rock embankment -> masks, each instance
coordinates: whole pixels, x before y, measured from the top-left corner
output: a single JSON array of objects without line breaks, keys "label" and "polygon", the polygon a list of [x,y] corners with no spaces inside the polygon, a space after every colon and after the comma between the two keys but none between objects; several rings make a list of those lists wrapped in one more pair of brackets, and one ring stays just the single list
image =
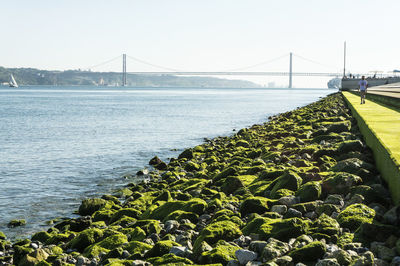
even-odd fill
[{"label": "rock embankment", "polygon": [[365,145],[354,121],[340,94],[334,94],[305,107],[273,117],[268,123],[241,130],[231,137],[219,137],[199,146],[186,150],[168,163],[162,162],[158,157],[150,161],[155,170],[139,173],[148,176],[146,180],[137,184],[130,184],[114,195],[105,195],[100,198],[84,200],[79,209],[80,218],[65,220],[46,231],[36,233],[30,238],[12,244],[0,233],[0,261],[5,264],[30,265],[186,265],[196,264],[251,265],[400,265],[399,215],[400,209],[391,205],[390,196],[375,167],[371,152]]}]

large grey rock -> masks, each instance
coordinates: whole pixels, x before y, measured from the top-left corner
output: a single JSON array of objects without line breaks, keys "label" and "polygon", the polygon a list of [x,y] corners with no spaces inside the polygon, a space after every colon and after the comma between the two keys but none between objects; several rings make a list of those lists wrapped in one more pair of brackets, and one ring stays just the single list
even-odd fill
[{"label": "large grey rock", "polygon": [[327,259],[323,259],[318,261],[315,265],[316,266],[340,266],[340,265],[337,261],[337,260],[333,258],[329,258]]},{"label": "large grey rock", "polygon": [[170,249],[169,253],[171,253],[177,256],[184,257],[186,257],[189,251],[187,247],[179,246],[174,246]]},{"label": "large grey rock", "polygon": [[269,238],[267,242],[267,244],[264,248],[261,256],[263,261],[265,262],[284,255],[290,250],[290,248],[289,244],[278,240],[273,238]]},{"label": "large grey rock", "polygon": [[235,255],[241,265],[243,265],[250,261],[256,260],[258,255],[254,252],[246,249],[238,249],[240,250],[236,250]]},{"label": "large grey rock", "polygon": [[300,218],[302,217],[302,213],[299,211],[295,209],[291,208],[290,207],[284,216],[285,220],[287,218],[293,218],[295,217]]},{"label": "large grey rock", "polygon": [[390,266],[399,266],[400,264],[400,256],[397,256],[393,258],[390,264]]},{"label": "large grey rock", "polygon": [[296,204],[300,202],[299,198],[292,195],[291,196],[287,196],[281,197],[278,201],[279,203],[283,205],[290,206]]},{"label": "large grey rock", "polygon": [[252,241],[249,246],[249,248],[250,250],[255,252],[259,254],[261,254],[263,250],[267,244],[267,242],[266,241],[262,241],[256,240],[257,241]]},{"label": "large grey rock", "polygon": [[400,223],[400,206],[397,206],[390,209],[390,210],[385,213],[383,217],[386,224],[387,223],[393,225],[399,225]]},{"label": "large grey rock", "polygon": [[340,207],[343,207],[344,205],[344,201],[342,196],[338,194],[330,194],[332,195],[328,195],[328,196],[324,202],[324,203],[328,204],[332,204],[337,205]]},{"label": "large grey rock", "polygon": [[180,225],[178,221],[174,220],[169,220],[165,222],[164,227],[165,231],[168,233],[172,232],[179,228]]},{"label": "large grey rock", "polygon": [[283,215],[284,214],[285,214],[287,210],[287,206],[285,205],[275,205],[271,207],[271,211],[274,212],[276,212]]}]

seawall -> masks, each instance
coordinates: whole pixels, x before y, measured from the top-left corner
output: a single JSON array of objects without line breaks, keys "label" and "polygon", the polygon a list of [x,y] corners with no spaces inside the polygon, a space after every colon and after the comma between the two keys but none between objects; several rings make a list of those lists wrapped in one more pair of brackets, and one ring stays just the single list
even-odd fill
[{"label": "seawall", "polygon": [[400,156],[400,149],[399,145],[400,139],[400,112],[394,108],[400,107],[400,99],[383,95],[375,94],[367,94],[367,103],[361,106],[358,94],[347,92],[342,92],[354,118],[355,118],[368,146],[372,149],[376,165],[382,176],[387,183],[392,196],[393,200],[396,205],[400,205],[400,166],[399,162]]}]

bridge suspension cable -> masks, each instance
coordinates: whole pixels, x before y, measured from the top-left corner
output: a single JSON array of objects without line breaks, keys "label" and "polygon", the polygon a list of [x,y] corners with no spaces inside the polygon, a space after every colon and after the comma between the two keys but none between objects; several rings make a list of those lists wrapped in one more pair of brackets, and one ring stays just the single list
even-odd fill
[{"label": "bridge suspension cable", "polygon": [[329,65],[315,61],[316,60],[309,59],[302,56],[298,55],[294,53],[293,54],[294,56],[303,60],[316,64],[320,66],[324,66],[322,67],[333,69],[333,68],[337,69],[337,67],[330,65]]},{"label": "bridge suspension cable", "polygon": [[118,55],[118,56],[103,62],[92,66],[85,68],[87,69],[91,69],[99,67],[103,65],[105,65],[113,61],[121,58],[122,56],[123,55]]},{"label": "bridge suspension cable", "polygon": [[283,55],[282,55],[278,57],[265,61],[252,65],[247,66],[239,68],[231,69],[224,71],[225,72],[229,72],[240,71],[253,68],[259,66],[268,64],[279,60],[283,58],[288,56],[289,55],[288,53]]},{"label": "bridge suspension cable", "polygon": [[138,58],[127,55],[127,58],[132,60],[135,61],[139,62],[143,64],[158,68],[170,71],[182,72],[182,70],[180,70],[172,68],[162,66],[150,63],[146,61],[139,59]]}]

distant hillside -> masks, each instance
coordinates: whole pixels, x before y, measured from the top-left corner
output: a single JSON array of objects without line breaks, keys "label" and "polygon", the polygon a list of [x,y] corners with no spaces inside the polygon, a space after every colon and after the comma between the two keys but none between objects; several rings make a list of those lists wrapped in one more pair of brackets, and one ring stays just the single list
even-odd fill
[{"label": "distant hillside", "polygon": [[[0,67],[0,83],[8,82],[10,74],[12,73],[19,85],[102,85],[117,86],[121,84],[121,78],[122,74],[110,72],[87,72],[75,70],[61,71],[52,71],[29,68],[8,68]],[[127,74],[127,86],[144,87],[245,87],[259,87],[261,86],[250,81],[240,80],[233,80],[208,77],[187,77],[168,75],[162,75],[158,76],[152,75],[137,75]]]}]

